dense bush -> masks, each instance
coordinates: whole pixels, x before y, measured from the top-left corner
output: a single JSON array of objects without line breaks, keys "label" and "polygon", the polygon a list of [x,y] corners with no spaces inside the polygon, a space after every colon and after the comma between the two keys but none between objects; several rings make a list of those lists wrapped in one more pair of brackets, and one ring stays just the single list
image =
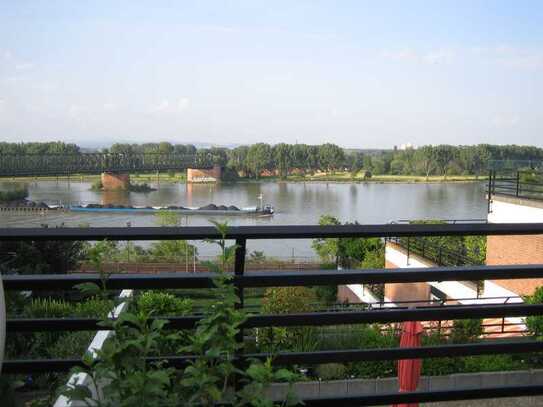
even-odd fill
[{"label": "dense bush", "polygon": [[[281,314],[310,312],[315,301],[315,294],[313,290],[305,287],[276,287],[266,289],[262,302],[262,312],[272,314]],[[314,349],[316,345],[316,340],[313,327],[276,327],[272,328],[262,328],[257,331],[257,335],[260,346],[268,350],[275,350],[279,349],[297,351],[308,351]]]},{"label": "dense bush", "polygon": [[8,203],[13,201],[17,201],[24,200],[28,195],[28,190],[25,188],[18,188],[20,189],[16,189],[5,191],[0,191],[0,203]]},{"label": "dense bush", "polygon": [[193,306],[193,301],[190,299],[179,298],[172,294],[158,291],[146,291],[137,297],[137,307],[139,311],[149,314],[160,316],[178,316],[187,315],[191,313]]},{"label": "dense bush", "polygon": [[[543,336],[543,316],[528,316],[526,319],[526,323],[527,327],[533,335],[539,337]],[[525,298],[525,302],[529,304],[539,304],[543,303],[543,286],[539,286],[535,291],[534,294]]]},{"label": "dense bush", "polygon": [[340,363],[328,363],[326,364],[321,364],[316,366],[314,373],[318,378],[325,381],[332,380],[337,380],[346,378],[346,373],[347,371],[346,366]]},{"label": "dense bush", "polygon": [[[388,331],[383,331],[379,325],[369,325],[362,327],[358,333],[358,346],[354,349],[370,349],[379,348],[381,349],[399,346],[399,338],[392,330]],[[372,361],[354,362],[348,366],[348,374],[356,377],[367,378],[387,377],[396,375],[396,361],[387,360],[381,361]]]},{"label": "dense bush", "polygon": [[483,332],[481,319],[466,319],[462,320],[456,320],[453,322],[453,326],[451,334],[450,339],[453,343],[461,343],[472,342],[477,341]]}]

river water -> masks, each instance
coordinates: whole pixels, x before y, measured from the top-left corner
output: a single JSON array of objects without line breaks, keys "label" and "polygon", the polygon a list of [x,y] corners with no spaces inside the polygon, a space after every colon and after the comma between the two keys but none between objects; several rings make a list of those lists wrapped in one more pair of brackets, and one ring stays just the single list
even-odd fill
[{"label": "river water", "polygon": [[[167,205],[202,206],[210,203],[242,206],[254,206],[258,204],[257,196],[262,193],[264,203],[271,203],[277,211],[273,217],[265,218],[246,216],[214,217],[218,221],[228,220],[230,225],[266,225],[317,224],[321,215],[330,214],[344,221],[355,221],[366,224],[384,223],[402,219],[473,219],[486,218],[486,203],[483,183],[403,184],[298,182],[294,183],[278,182],[215,184],[153,183],[157,191],[148,193],[100,192],[90,190],[91,182],[46,181],[28,182],[29,199],[51,203],[92,203],[134,205]],[[133,226],[156,226],[156,220],[153,214],[133,214],[121,213],[109,214],[56,212],[50,211],[47,215],[0,212],[0,227],[17,227],[38,226],[42,224],[73,226],[88,224],[92,226],[126,226],[128,221]],[[263,250],[267,255],[279,257],[314,257],[309,240],[280,240],[274,241],[248,241],[248,250]],[[192,215],[184,218],[183,224],[194,226],[209,225],[209,216]],[[201,254],[211,254],[212,249],[204,245],[199,245]],[[14,183],[0,183],[0,190],[12,188]]]}]

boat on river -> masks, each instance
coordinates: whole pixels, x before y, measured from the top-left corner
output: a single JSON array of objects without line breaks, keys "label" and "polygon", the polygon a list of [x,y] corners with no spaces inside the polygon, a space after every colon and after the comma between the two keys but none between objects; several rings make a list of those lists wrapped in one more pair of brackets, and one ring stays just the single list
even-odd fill
[{"label": "boat on river", "polygon": [[239,208],[233,205],[228,206],[211,204],[200,207],[187,207],[171,205],[165,206],[129,206],[109,204],[104,205],[100,204],[82,204],[78,205],[71,205],[63,208],[75,212],[92,212],[96,213],[105,212],[119,212],[142,213],[150,213],[162,211],[170,211],[184,215],[251,215],[270,216],[274,214],[274,209],[272,205],[268,204],[261,206],[245,207]]}]

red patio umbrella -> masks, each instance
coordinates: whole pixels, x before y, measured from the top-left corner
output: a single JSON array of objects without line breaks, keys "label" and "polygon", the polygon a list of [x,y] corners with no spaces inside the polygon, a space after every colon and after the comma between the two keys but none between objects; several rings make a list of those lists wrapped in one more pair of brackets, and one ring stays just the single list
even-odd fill
[{"label": "red patio umbrella", "polygon": [[[421,359],[404,359],[397,362],[398,364],[399,392],[405,392],[416,391],[420,376],[422,363]],[[418,321],[407,321],[402,324],[402,332],[400,342],[400,347],[404,348],[417,347],[421,346],[421,335],[423,331],[423,325]],[[418,403],[404,403],[402,404],[395,404],[394,407],[418,407]]]}]

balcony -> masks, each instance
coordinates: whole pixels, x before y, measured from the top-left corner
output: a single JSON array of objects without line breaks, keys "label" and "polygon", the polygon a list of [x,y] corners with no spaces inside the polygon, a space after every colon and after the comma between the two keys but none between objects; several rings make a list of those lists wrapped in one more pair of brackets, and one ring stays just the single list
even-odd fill
[{"label": "balcony", "polygon": [[[406,307],[305,312],[273,313],[250,313],[242,324],[237,339],[241,348],[232,356],[233,362],[242,368],[249,359],[265,360],[271,358],[272,365],[294,368],[302,374],[318,364],[393,361],[404,359],[457,358],[480,355],[507,354],[511,355],[532,354],[543,351],[543,342],[529,337],[467,343],[428,344],[419,348],[402,348],[395,345],[381,348],[334,348],[294,351],[263,352],[254,342],[254,330],[266,328],[319,327],[333,329],[348,328],[366,324],[392,325],[405,321],[434,321],[485,318],[522,317],[543,315],[543,304],[486,304]],[[236,243],[234,269],[230,282],[236,287],[242,309],[251,290],[273,287],[295,287],[358,284],[411,283],[416,282],[543,278],[543,265],[518,265],[496,266],[470,265],[421,268],[378,270],[245,271],[247,240],[358,237],[406,238],[440,236],[507,235],[511,236],[543,234],[543,224],[506,224],[464,223],[460,224],[398,224],[376,225],[230,227],[224,237]],[[383,391],[361,391],[355,394],[342,391],[314,394],[303,393],[303,385],[295,387],[306,406],[330,406],[384,405],[394,403],[429,402],[543,395],[543,376],[537,371],[530,373],[530,381],[493,383],[488,386],[481,384],[463,384],[457,379],[450,388],[437,390],[427,386],[413,392],[396,392],[385,386]],[[0,229],[0,240],[9,241],[70,241],[74,240],[93,241],[107,240],[126,241],[220,239],[221,235],[212,227],[150,228],[112,228]],[[189,290],[208,289],[213,286],[214,272],[191,273],[173,272],[153,274],[110,274],[107,279],[107,290],[129,297],[129,290]],[[43,332],[107,332],[101,343],[106,341],[108,328],[99,324],[100,319],[84,317],[57,318],[49,317],[39,318],[11,317],[6,322],[7,334]],[[86,273],[55,275],[3,275],[4,289],[9,292],[71,291],[80,283],[103,283],[99,275]],[[4,361],[1,372],[8,375],[26,375],[47,372],[68,372],[71,368],[82,365],[82,358],[66,358],[32,359],[20,358]],[[202,318],[200,314],[168,316],[165,330],[175,332],[192,331]],[[181,370],[196,357],[190,354],[159,354],[148,358],[147,362],[163,361],[168,366]],[[117,309],[111,318],[117,318],[122,309]]]}]

